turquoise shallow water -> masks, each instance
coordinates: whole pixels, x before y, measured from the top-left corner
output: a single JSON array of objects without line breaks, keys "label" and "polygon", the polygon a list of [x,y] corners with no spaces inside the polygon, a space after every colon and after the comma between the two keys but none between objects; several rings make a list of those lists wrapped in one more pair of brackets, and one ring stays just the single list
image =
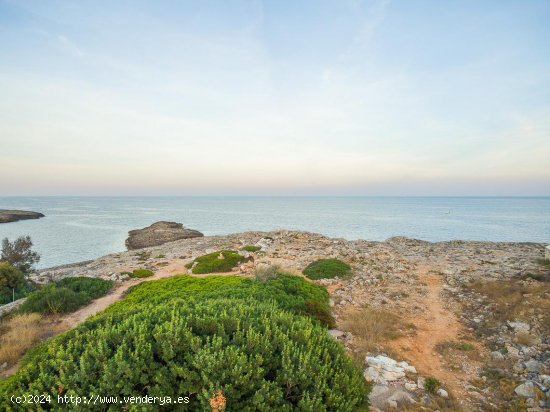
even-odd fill
[{"label": "turquoise shallow water", "polygon": [[45,218],[0,225],[0,238],[14,238],[20,235],[30,234],[42,258],[39,267],[46,267],[95,258],[105,254],[126,250],[123,244],[129,230],[146,226],[158,220],[168,220],[180,222],[207,235],[232,233],[253,230],[271,230],[280,228],[318,232],[329,236],[356,239],[383,240],[389,237],[401,235],[431,241],[458,239],[471,240],[550,242],[550,197],[530,198],[506,197],[297,197],[0,197],[0,209],[18,209],[39,211],[45,214]]}]

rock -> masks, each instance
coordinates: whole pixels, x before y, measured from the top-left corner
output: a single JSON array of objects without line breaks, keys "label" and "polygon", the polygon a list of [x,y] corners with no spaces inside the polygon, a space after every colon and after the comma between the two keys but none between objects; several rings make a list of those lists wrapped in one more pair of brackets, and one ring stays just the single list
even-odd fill
[{"label": "rock", "polygon": [[239,251],[238,252],[239,255],[245,257],[243,258],[248,259],[250,256],[250,252],[243,250]]},{"label": "rock", "polygon": [[444,398],[448,398],[448,392],[442,388],[439,388],[437,391],[437,395],[438,395]]},{"label": "rock", "polygon": [[0,370],[2,370],[6,369],[8,365],[7,362],[5,362],[1,365],[0,366]]},{"label": "rock", "polygon": [[404,384],[406,390],[407,389],[409,391],[415,391],[419,388],[418,387],[416,383],[410,383],[408,382]]},{"label": "rock", "polygon": [[417,373],[416,368],[413,366],[404,361],[396,363],[398,366],[403,368],[406,372],[409,372],[415,374]]},{"label": "rock", "polygon": [[32,211],[14,210],[8,210],[0,209],[0,223],[4,223],[15,222],[21,220],[34,219],[38,219],[45,216],[44,214],[37,212]]},{"label": "rock", "polygon": [[540,375],[540,378],[544,386],[549,387],[550,387],[550,375]]},{"label": "rock", "polygon": [[533,398],[535,395],[535,389],[534,385],[532,381],[526,381],[520,385],[515,388],[515,393],[521,396],[529,398]]},{"label": "rock", "polygon": [[423,377],[418,377],[417,381],[417,385],[419,388],[424,389],[425,382],[425,378]]},{"label": "rock", "polygon": [[370,367],[365,370],[364,375],[367,380],[370,378],[374,382],[379,383],[383,381],[395,381],[405,376],[404,368],[398,366],[396,361],[388,357],[381,355],[375,357],[369,356],[366,357],[366,361],[369,366]]},{"label": "rock", "polygon": [[530,329],[530,325],[522,321],[507,321],[508,326],[512,328],[513,329],[515,333],[528,333]]},{"label": "rock", "polygon": [[126,247],[130,250],[140,249],[146,247],[157,246],[182,239],[187,239],[205,236],[200,232],[195,230],[184,228],[181,223],[160,221],[153,224],[143,229],[133,230],[129,232],[129,236],[126,241]]},{"label": "rock", "polygon": [[377,384],[373,386],[369,396],[370,403],[373,410],[376,408],[387,411],[388,408],[399,409],[400,406],[416,402],[412,396],[408,392],[404,391],[402,386],[398,385],[389,387],[391,386]]},{"label": "rock", "polygon": [[503,354],[501,352],[497,351],[493,351],[492,353],[491,351],[491,358],[494,360],[503,360],[505,358]]},{"label": "rock", "polygon": [[273,239],[269,238],[261,238],[260,240],[256,242],[255,246],[257,246],[261,247],[261,250],[264,251],[268,250],[272,243],[273,243]]},{"label": "rock", "polygon": [[339,330],[333,329],[332,329],[328,331],[330,335],[337,339],[344,336],[345,334],[345,332]]},{"label": "rock", "polygon": [[525,361],[525,366],[528,371],[531,372],[539,372],[543,366],[541,362],[539,362],[534,359],[531,359],[526,362]]}]

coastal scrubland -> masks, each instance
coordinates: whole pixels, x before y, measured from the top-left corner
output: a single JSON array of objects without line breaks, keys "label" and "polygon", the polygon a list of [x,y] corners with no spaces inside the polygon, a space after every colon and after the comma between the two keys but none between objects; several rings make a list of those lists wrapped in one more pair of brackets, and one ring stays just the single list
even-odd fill
[{"label": "coastal scrubland", "polygon": [[[44,343],[28,357],[19,373],[1,383],[0,393],[14,393],[31,390],[53,395],[83,393],[108,393],[113,395],[190,396],[189,404],[181,406],[180,410],[207,410],[210,401],[220,389],[227,400],[227,410],[356,410],[367,406],[368,387],[360,369],[345,352],[343,345],[332,338],[324,326],[330,314],[328,294],[323,288],[295,276],[280,274],[277,278],[263,282],[234,276],[196,278],[186,275],[142,283],[132,288],[124,299],[76,328]],[[318,309],[324,309],[324,316],[310,310],[310,301]]]},{"label": "coastal scrubland", "polygon": [[[47,270],[28,277],[29,281],[41,284],[80,274],[115,281],[116,287],[112,293],[69,315],[42,315],[41,322],[60,316],[64,326],[77,327],[68,333],[92,334],[93,320],[104,316],[119,319],[123,312],[140,324],[149,322],[141,308],[149,305],[151,314],[157,306],[169,311],[182,306],[181,316],[186,317],[200,304],[220,302],[231,309],[229,317],[247,317],[250,302],[258,315],[268,317],[268,312],[286,312],[287,316],[307,319],[316,328],[321,328],[335,342],[345,346],[351,364],[363,369],[364,376],[370,383],[369,401],[373,410],[436,411],[537,410],[549,407],[549,295],[545,245],[533,243],[505,243],[458,241],[432,243],[398,237],[382,242],[348,241],[305,232],[277,231],[245,233],[189,239],[139,251],[122,252],[81,264]],[[345,274],[329,271],[314,279],[304,275],[304,270],[316,262],[334,259],[344,263],[351,269]],[[224,273],[214,276],[192,273],[197,259],[209,255],[207,272],[218,270],[217,264],[225,259],[224,251],[231,251],[241,257],[222,269]],[[231,401],[219,387],[194,399],[210,405]],[[25,375],[29,359],[44,352],[44,346],[31,344],[17,379]],[[130,278],[127,274],[140,269],[150,270],[154,274],[147,278]],[[97,324],[107,336],[116,324],[103,321]],[[215,314],[211,328],[220,323],[226,331],[225,319]],[[148,327],[140,342],[156,332]],[[129,329],[134,323],[115,323]],[[48,341],[55,342],[67,334],[63,334]],[[96,318],[87,318],[105,308]],[[252,323],[257,332],[263,326]],[[48,375],[54,381],[61,375]],[[4,331],[12,330],[3,322]],[[74,353],[58,352],[66,357]],[[168,277],[187,272],[185,276]],[[37,379],[36,369],[31,380]],[[198,313],[208,309],[200,307]]]}]

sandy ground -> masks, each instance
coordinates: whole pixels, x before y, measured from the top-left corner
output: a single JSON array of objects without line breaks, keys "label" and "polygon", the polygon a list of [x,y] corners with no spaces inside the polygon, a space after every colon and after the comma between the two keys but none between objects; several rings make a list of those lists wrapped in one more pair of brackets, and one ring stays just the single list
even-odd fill
[{"label": "sandy ground", "polygon": [[425,309],[423,315],[405,318],[405,321],[412,323],[416,326],[416,333],[412,336],[404,336],[392,341],[388,342],[389,347],[398,354],[411,362],[422,376],[432,376],[443,382],[450,391],[459,399],[463,399],[466,393],[463,385],[467,382],[469,377],[465,371],[451,371],[443,362],[443,357],[434,349],[439,342],[454,341],[462,341],[467,332],[452,311],[446,308],[442,294],[443,280],[441,276],[430,272],[430,267],[419,265],[418,270],[419,281],[427,285],[427,294],[423,299]]}]

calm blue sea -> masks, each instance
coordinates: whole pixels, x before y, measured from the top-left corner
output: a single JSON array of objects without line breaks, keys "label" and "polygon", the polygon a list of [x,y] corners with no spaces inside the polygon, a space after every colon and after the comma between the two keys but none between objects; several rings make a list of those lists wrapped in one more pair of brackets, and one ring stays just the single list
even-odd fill
[{"label": "calm blue sea", "polygon": [[532,198],[505,197],[250,197],[0,197],[0,209],[18,209],[38,211],[46,214],[45,218],[0,225],[0,237],[13,239],[20,235],[30,235],[42,257],[40,268],[91,259],[110,253],[125,250],[124,242],[129,230],[146,226],[158,220],[167,220],[180,222],[207,235],[224,234],[252,230],[269,230],[281,228],[318,232],[329,236],[353,239],[383,240],[392,236],[401,235],[431,241],[458,239],[473,240],[550,242],[550,197]]}]

